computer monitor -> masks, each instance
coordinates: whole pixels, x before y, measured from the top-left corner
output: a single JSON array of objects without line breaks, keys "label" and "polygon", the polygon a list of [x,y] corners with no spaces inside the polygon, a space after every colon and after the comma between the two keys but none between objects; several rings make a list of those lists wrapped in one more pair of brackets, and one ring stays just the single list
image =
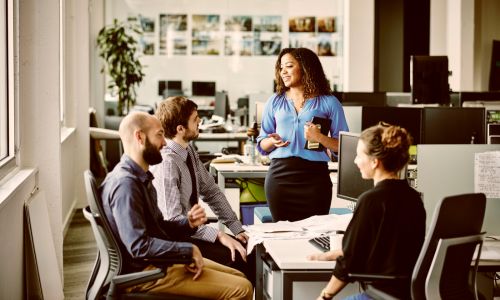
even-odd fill
[{"label": "computer monitor", "polygon": [[167,89],[174,90],[182,90],[182,81],[178,80],[170,80],[168,81],[167,82]]},{"label": "computer monitor", "polygon": [[427,107],[423,109],[422,120],[422,125],[421,144],[486,144],[486,115],[485,108],[481,107],[469,107],[465,108],[453,107]]},{"label": "computer monitor", "polygon": [[357,201],[358,197],[364,192],[372,188],[374,184],[372,180],[363,179],[357,166],[355,165],[354,160],[356,156],[356,149],[360,134],[358,133],[344,132],[340,132],[339,139],[338,166],[337,197],[343,199],[353,201]]},{"label": "computer monitor", "polygon": [[167,96],[181,95],[183,94],[182,89],[182,81],[178,80],[171,80],[167,81],[163,80],[159,80],[161,81],[158,81],[158,95],[160,96],[169,97]]},{"label": "computer monitor", "polygon": [[413,139],[413,144],[415,145],[421,143],[421,114],[422,108],[412,107],[362,107],[361,126],[362,130],[372,126],[376,125],[381,121],[388,123],[392,125],[396,125],[404,128],[409,132]]},{"label": "computer monitor", "polygon": [[227,93],[223,91],[219,91],[215,93],[215,105],[213,114],[224,118],[224,120],[229,113],[230,115],[230,108]]},{"label": "computer monitor", "polygon": [[216,92],[216,83],[212,81],[208,82],[200,81],[193,81],[192,84],[192,95],[195,96],[214,96]]},{"label": "computer monitor", "polygon": [[166,91],[166,82],[165,80],[162,80],[158,81],[158,94],[159,96],[163,96],[164,94],[165,89]]},{"label": "computer monitor", "polygon": [[168,97],[173,96],[179,96],[183,95],[182,88],[182,81],[178,80],[159,80],[158,83],[158,96]]},{"label": "computer monitor", "polygon": [[423,104],[434,103],[446,105],[450,103],[448,76],[448,60],[447,56],[411,56],[411,84],[412,104]]}]

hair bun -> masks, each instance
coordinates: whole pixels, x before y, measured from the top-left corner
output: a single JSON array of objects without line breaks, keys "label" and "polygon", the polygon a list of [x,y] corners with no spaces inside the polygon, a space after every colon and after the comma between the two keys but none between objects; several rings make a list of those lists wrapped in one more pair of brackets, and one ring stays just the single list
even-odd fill
[{"label": "hair bun", "polygon": [[398,126],[389,126],[384,129],[381,137],[381,141],[385,148],[392,149],[402,147],[408,147],[411,142],[409,135],[405,129]]}]

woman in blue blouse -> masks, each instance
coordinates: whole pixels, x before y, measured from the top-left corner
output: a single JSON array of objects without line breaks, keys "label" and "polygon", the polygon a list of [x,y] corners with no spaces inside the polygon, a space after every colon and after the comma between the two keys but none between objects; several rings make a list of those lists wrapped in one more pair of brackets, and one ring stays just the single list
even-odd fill
[{"label": "woman in blue blouse", "polygon": [[[271,158],[271,165],[265,181],[265,190],[272,216],[274,221],[285,220],[294,221],[303,219],[313,215],[328,214],[332,195],[332,185],[329,175],[327,163],[330,159],[326,149],[337,152],[339,131],[349,131],[341,104],[333,95],[318,56],[311,50],[304,48],[285,48],[280,52],[275,67],[276,93],[267,101],[263,114],[260,134],[257,140],[257,148],[262,154],[267,155]],[[314,116],[331,120],[331,124],[327,135],[322,134],[318,128],[310,122]],[[312,141],[319,142],[326,150],[320,151],[305,149],[306,141]]]}]

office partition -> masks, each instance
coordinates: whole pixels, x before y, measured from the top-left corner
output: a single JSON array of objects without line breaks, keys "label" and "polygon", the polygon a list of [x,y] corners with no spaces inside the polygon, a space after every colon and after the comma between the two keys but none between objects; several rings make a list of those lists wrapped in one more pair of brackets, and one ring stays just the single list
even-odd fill
[{"label": "office partition", "polygon": [[369,127],[376,125],[381,121],[394,125],[402,126],[412,135],[414,144],[418,144],[421,143],[421,134],[422,128],[421,119],[422,109],[417,107],[372,107],[362,107],[362,116],[361,129],[363,130]]},{"label": "office partition", "polygon": [[420,143],[425,144],[486,144],[486,116],[485,109],[481,107],[470,108],[448,107],[427,107],[422,110],[422,121]]},{"label": "office partition", "polygon": [[361,129],[362,111],[362,107],[360,106],[344,106],[343,108],[345,117],[348,125],[349,131],[350,132],[355,132],[359,133],[363,130]]},{"label": "office partition", "polygon": [[[500,151],[500,145],[418,145],[417,148],[418,161],[417,165],[418,179],[417,190],[422,193],[425,207],[427,214],[427,225],[428,227],[433,212],[437,202],[445,196],[468,193],[474,193],[474,154],[489,151]],[[500,235],[500,199],[494,198],[488,198],[485,217],[483,225],[483,231],[486,231],[488,235]]]}]

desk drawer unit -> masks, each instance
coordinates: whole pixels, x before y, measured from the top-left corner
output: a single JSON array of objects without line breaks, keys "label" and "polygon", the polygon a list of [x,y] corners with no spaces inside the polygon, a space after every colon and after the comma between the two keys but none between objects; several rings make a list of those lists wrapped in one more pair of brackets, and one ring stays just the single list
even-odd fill
[{"label": "desk drawer unit", "polygon": [[[290,300],[315,299],[330,279],[332,274],[332,270],[325,269],[321,270],[307,269],[285,270],[280,269],[269,254],[265,253],[261,253],[262,273],[261,279],[262,289],[262,294],[257,294],[255,300]],[[346,286],[339,295],[340,299],[359,292],[359,284],[355,283]]]}]

